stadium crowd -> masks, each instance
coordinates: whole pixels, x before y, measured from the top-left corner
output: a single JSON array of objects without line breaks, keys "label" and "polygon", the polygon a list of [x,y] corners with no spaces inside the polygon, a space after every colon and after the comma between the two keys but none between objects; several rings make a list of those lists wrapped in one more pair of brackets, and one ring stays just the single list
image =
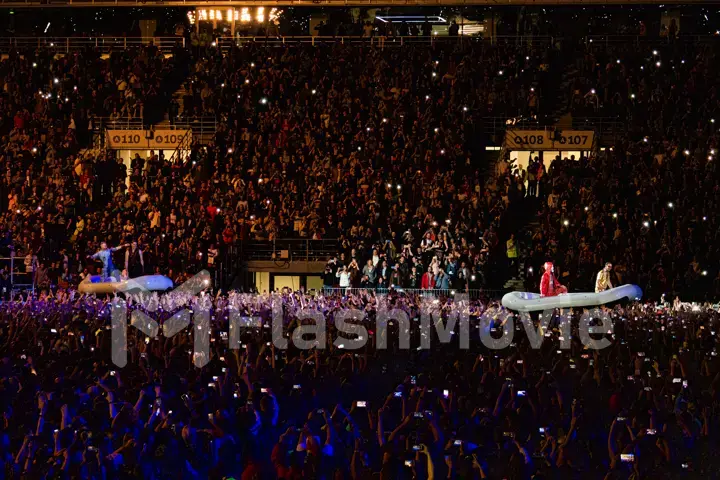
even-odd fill
[{"label": "stadium crowd", "polygon": [[[443,346],[434,329],[423,331],[416,317],[432,312],[445,320],[454,305],[452,298],[429,299],[393,294],[383,300],[368,292],[355,295],[307,295],[300,292],[278,296],[285,338],[301,323],[297,313],[303,308],[321,312],[328,324],[326,348],[280,349],[269,328],[247,328],[233,335],[227,324],[230,306],[245,315],[257,315],[270,327],[271,297],[233,294],[191,304],[192,310],[211,309],[210,363],[195,369],[191,330],[150,339],[135,329],[127,329],[128,364],[123,369],[111,364],[110,302],[61,290],[53,297],[17,298],[0,306],[2,361],[0,368],[0,460],[5,478],[223,478],[264,479],[541,478],[714,478],[718,471],[715,450],[718,427],[717,311],[705,308],[637,303],[608,310],[615,333],[599,335],[611,344],[602,350],[585,349],[577,332],[577,311],[573,317],[571,348],[559,350],[561,319],[552,317],[539,349],[532,349],[518,321],[507,349],[489,350],[481,345],[479,328],[495,337],[505,321],[496,315],[497,303],[470,302],[470,349],[460,348],[461,331],[455,326]],[[360,309],[369,341],[357,351],[342,347],[365,332],[339,333],[335,323],[340,309]],[[409,344],[404,347],[394,323],[383,337],[374,320],[384,301],[385,308],[401,308],[409,317]],[[157,318],[166,319],[183,306],[177,300],[168,300]],[[431,349],[420,347],[423,335],[430,336]],[[129,309],[144,309],[136,298]],[[492,321],[485,325],[478,318],[483,314]],[[376,347],[385,340],[388,349]]]},{"label": "stadium crowd", "polygon": [[[5,145],[2,158],[8,168],[0,189],[7,240],[38,275],[41,286],[69,284],[98,267],[85,259],[104,240],[114,247],[137,239],[145,256],[145,271],[167,272],[174,278],[210,265],[229,247],[247,239],[273,240],[279,238],[338,239],[338,257],[328,265],[327,285],[444,288],[500,287],[515,267],[518,251],[536,271],[544,260],[553,259],[572,289],[586,288],[594,269],[612,260],[617,281],[636,281],[656,297],[665,291],[718,290],[717,251],[696,247],[714,238],[717,220],[709,213],[717,202],[714,115],[715,108],[714,44],[668,41],[643,52],[634,45],[555,43],[550,47],[540,41],[527,43],[442,42],[385,49],[335,43],[270,47],[254,44],[226,50],[208,46],[200,52],[177,52],[167,59],[154,47],[115,52],[106,57],[90,50],[54,59],[40,49],[29,56],[12,55],[2,61]],[[531,174],[508,171],[496,178],[482,162],[484,123],[490,118],[524,117],[550,113],[558,93],[561,104],[577,114],[617,115],[627,119],[626,135],[617,138],[614,147],[577,163],[545,159]],[[184,96],[166,105],[170,118],[212,117],[220,123],[216,137],[207,145],[195,145],[187,161],[170,164],[159,155],[122,161],[103,151],[78,152],[96,115],[136,116],[183,61],[191,65]],[[522,213],[534,196],[540,196],[539,226],[529,245],[523,242]],[[573,67],[577,72],[567,93],[553,88],[561,74]],[[506,246],[515,253],[506,268]],[[29,71],[31,82],[19,81]]]},{"label": "stadium crowd", "polygon": [[714,118],[719,114],[717,70],[713,63],[718,53],[715,46],[670,43],[641,50],[627,46],[588,49],[584,58],[578,57],[578,73],[571,87],[571,108],[588,109],[601,115],[616,115],[627,120],[627,134],[597,157],[575,161],[552,159],[531,166],[535,185],[539,184],[540,211],[529,249],[535,273],[546,259],[553,259],[567,274],[566,278],[573,289],[583,291],[591,287],[597,267],[610,260],[615,266],[614,273],[620,283],[637,283],[656,299],[664,292],[679,292],[684,298],[711,299],[720,295],[720,253],[714,246],[719,231],[717,215],[712,214],[720,201],[716,152],[720,138]]}]

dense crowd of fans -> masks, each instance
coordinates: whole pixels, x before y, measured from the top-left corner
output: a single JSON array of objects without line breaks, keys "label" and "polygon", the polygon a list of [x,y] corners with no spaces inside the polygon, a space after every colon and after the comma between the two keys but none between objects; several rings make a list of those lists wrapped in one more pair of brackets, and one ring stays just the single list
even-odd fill
[{"label": "dense crowd of fans", "polygon": [[720,254],[714,246],[719,229],[717,215],[712,214],[720,201],[716,152],[719,138],[715,118],[720,122],[715,61],[717,54],[716,45],[694,45],[678,42],[640,49],[624,45],[606,48],[590,48],[578,62],[578,73],[571,87],[571,105],[627,119],[627,134],[618,137],[614,146],[589,159],[550,159],[532,164],[521,176],[533,179],[527,193],[540,197],[540,212],[537,229],[532,235],[529,255],[536,279],[540,265],[548,259],[554,260],[566,273],[566,279],[573,290],[583,291],[591,287],[598,265],[610,260],[615,266],[615,275],[619,282],[641,284],[651,296],[658,298],[663,292],[680,292],[684,298],[716,298],[720,293]]},{"label": "dense crowd of fans", "polygon": [[[228,325],[228,308],[245,315],[257,315],[270,327],[272,298],[233,294],[195,302],[192,310],[211,309],[210,362],[196,369],[191,329],[167,338],[149,338],[135,329],[127,329],[128,364],[123,369],[111,364],[110,302],[60,290],[55,297],[17,298],[0,306],[2,361],[0,365],[0,461],[6,478],[316,478],[320,479],[481,478],[709,478],[718,472],[713,454],[718,425],[717,311],[699,307],[635,304],[610,310],[614,334],[602,333],[611,345],[601,350],[584,349],[577,331],[577,312],[573,319],[571,348],[561,350],[561,319],[552,317],[539,349],[532,349],[518,321],[511,343],[503,350],[489,350],[481,345],[479,328],[496,337],[506,320],[493,314],[496,304],[473,300],[470,304],[470,349],[460,348],[461,331],[456,326],[444,345],[434,330],[422,331],[418,316],[431,313],[447,318],[454,300],[404,296],[283,294],[278,300],[285,334],[271,340],[274,328],[244,328],[238,336]],[[280,348],[293,328],[308,321],[297,319],[301,308],[321,312],[328,324],[325,348]],[[409,317],[409,345],[402,346],[395,323],[383,334],[374,321],[380,308],[401,308]],[[353,307],[361,312],[366,332],[340,333],[335,324],[339,310]],[[162,322],[182,306],[173,300],[159,302],[167,308],[156,315]],[[348,350],[350,341],[366,333],[369,341],[360,349]],[[421,348],[424,335],[432,348]],[[385,341],[388,349],[375,347]]]}]

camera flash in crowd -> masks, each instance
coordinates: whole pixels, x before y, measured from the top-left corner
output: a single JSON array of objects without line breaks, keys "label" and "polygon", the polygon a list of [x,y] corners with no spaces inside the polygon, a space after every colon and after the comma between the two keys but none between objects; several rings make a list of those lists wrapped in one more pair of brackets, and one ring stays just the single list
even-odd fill
[{"label": "camera flash in crowd", "polygon": [[504,72],[502,71],[504,70],[501,70],[497,73],[501,76],[502,76]]},{"label": "camera flash in crowd", "polygon": [[586,205],[584,208],[584,212],[585,210],[587,212],[589,209],[588,205],[587,207]]},{"label": "camera flash in crowd", "polygon": [[533,273],[533,267],[531,266],[532,267],[528,267],[528,271],[529,273]]},{"label": "camera flash in crowd", "polygon": [[255,63],[253,62],[252,61],[250,65],[253,69],[255,67]]},{"label": "camera flash in crowd", "polygon": [[690,153],[690,151],[688,150],[684,150],[684,154],[687,155],[691,154]]},{"label": "camera flash in crowd", "polygon": [[567,219],[563,221],[563,225],[567,227],[568,225],[569,227],[569,219],[568,221]]},{"label": "camera flash in crowd", "polygon": [[644,221],[643,224],[643,226],[647,228],[649,227],[649,223],[648,221]]},{"label": "camera flash in crowd", "polygon": [[387,118],[383,118],[382,121],[383,123],[387,123],[388,119],[387,121]]},{"label": "camera flash in crowd", "polygon": [[259,184],[261,184],[263,180],[262,178],[259,178],[258,181]]},{"label": "camera flash in crowd", "polygon": [[657,50],[653,50],[653,55],[657,55],[658,54]]},{"label": "camera flash in crowd", "polygon": [[432,72],[432,77],[436,77],[437,76],[436,72]]},{"label": "camera flash in crowd", "polygon": [[670,208],[673,208],[674,206],[673,202],[668,202],[667,206]]},{"label": "camera flash in crowd", "polygon": [[621,62],[620,58],[619,60],[618,58],[616,61],[617,64],[620,64]]},{"label": "camera flash in crowd", "polygon": [[245,84],[249,84],[250,83],[248,78],[247,80],[246,78],[245,83]]},{"label": "camera flash in crowd", "polygon": [[707,272],[708,274],[707,270],[703,270],[702,273],[703,276],[707,276]]},{"label": "camera flash in crowd", "polygon": [[594,88],[592,89],[591,90],[591,94],[594,94],[592,95],[596,94],[596,90]]},{"label": "camera flash in crowd", "polygon": [[446,224],[450,224],[451,222],[451,220],[450,219],[446,219],[445,222]]},{"label": "camera flash in crowd", "polygon": [[615,219],[619,216],[618,215],[617,213],[613,213],[612,217],[613,215],[613,219],[614,217]]},{"label": "camera flash in crowd", "polygon": [[54,84],[58,84],[59,83],[59,79],[58,78],[54,78],[53,82]]},{"label": "camera flash in crowd", "polygon": [[264,97],[260,99],[260,103],[264,105],[265,104],[267,103],[267,98]]},{"label": "camera flash in crowd", "polygon": [[439,132],[439,128],[435,127],[437,128],[434,128],[434,132],[437,133]]},{"label": "camera flash in crowd", "polygon": [[229,154],[233,153],[233,149],[232,148],[228,148],[228,153],[231,153]]},{"label": "camera flash in crowd", "polygon": [[427,94],[425,97],[426,100],[429,100],[430,98],[429,94],[428,96]]},{"label": "camera flash in crowd", "polygon": [[657,61],[655,65],[657,66],[655,67],[659,67],[661,66],[661,62],[659,61]]},{"label": "camera flash in crowd", "polygon": [[[438,225],[436,221],[433,221],[432,225],[435,227]],[[18,212],[19,214],[19,211]]]},{"label": "camera flash in crowd", "polygon": [[211,45],[212,47],[216,47],[217,43],[216,45],[216,42],[212,42]]},{"label": "camera flash in crowd", "polygon": [[440,152],[442,156],[443,155],[445,154],[445,150],[443,149],[442,148]]},{"label": "camera flash in crowd", "polygon": [[706,221],[708,219],[706,218],[708,217],[704,216],[702,217],[703,221]]},{"label": "camera flash in crowd", "polygon": [[401,188],[401,185],[397,185],[397,190],[401,190],[402,186]]},{"label": "camera flash in crowd", "polygon": [[37,151],[37,148],[33,147],[32,149],[32,153],[37,153],[38,149]]},{"label": "camera flash in crowd", "polygon": [[362,149],[361,145],[360,147],[359,145],[357,148],[358,151],[361,151]]},{"label": "camera flash in crowd", "polygon": [[314,95],[317,93],[316,89],[313,89],[311,93]]}]

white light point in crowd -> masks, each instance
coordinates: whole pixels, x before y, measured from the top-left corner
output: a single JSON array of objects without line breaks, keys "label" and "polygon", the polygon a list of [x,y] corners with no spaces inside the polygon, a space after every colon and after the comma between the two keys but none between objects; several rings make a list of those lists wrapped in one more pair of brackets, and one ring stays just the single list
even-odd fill
[{"label": "white light point in crowd", "polygon": [[216,42],[212,42],[211,45],[212,47],[216,47]]},{"label": "white light point in crowd", "polygon": [[702,217],[703,221],[706,221],[708,219],[706,218],[708,217],[704,216]]},{"label": "white light point in crowd", "polygon": [[436,72],[432,72],[432,77],[436,77],[437,76]]},{"label": "white light point in crowd", "polygon": [[673,208],[674,206],[673,202],[668,202],[667,206],[670,208]]},{"label": "white light point in crowd", "polygon": [[648,142],[648,138],[646,137],[644,137],[643,140],[646,144]]},{"label": "white light point in crowd", "polygon": [[402,186],[401,185],[397,185],[396,188],[397,190],[401,190],[402,188]]},{"label": "white light point in crowd", "polygon": [[656,63],[656,67],[660,67],[661,66],[661,62],[659,61],[657,62]]},{"label": "white light point in crowd", "polygon": [[54,84],[58,84],[59,83],[59,79],[58,78],[54,78],[53,82]]},{"label": "white light point in crowd", "polygon": [[37,148],[33,147],[32,149],[32,153],[37,153],[38,149],[37,151]]},{"label": "white light point in crowd", "polygon": [[435,65],[439,65],[439,61],[436,60],[435,63]]},{"label": "white light point in crowd", "polygon": [[528,56],[526,56],[526,60],[529,60],[530,57]]},{"label": "white light point in crowd", "polygon": [[531,273],[533,272],[533,267],[528,267],[528,272]]},{"label": "white light point in crowd", "polygon": [[[250,83],[249,79],[246,79],[245,82],[245,84],[249,84]],[[238,97],[239,99],[239,96]]]},{"label": "white light point in crowd", "polygon": [[502,71],[504,70],[501,70],[497,73],[501,76],[502,76],[504,72]]},{"label": "white light point in crowd", "polygon": [[567,225],[568,227],[570,222],[568,220],[564,220],[563,223],[563,225],[567,227]]},{"label": "white light point in crowd", "polygon": [[589,208],[588,206],[585,206],[584,209],[586,212],[590,209]]},{"label": "white light point in crowd", "polygon": [[435,127],[437,128],[434,128],[434,132],[437,133],[439,132],[439,128]]},{"label": "white light point in crowd", "polygon": [[268,204],[270,204],[270,200],[266,200],[266,204],[270,205]]},{"label": "white light point in crowd", "polygon": [[263,179],[261,178],[260,179],[259,177],[258,182],[260,185],[263,181]]},{"label": "white light point in crowd", "polygon": [[620,58],[619,60],[618,58],[616,61],[617,64],[620,64],[621,62]]},{"label": "white light point in crowd", "polygon": [[367,132],[370,132],[371,130],[370,126],[369,128],[368,126],[366,129]]},{"label": "white light point in crowd", "polygon": [[618,214],[617,213],[613,213],[613,218],[617,218],[618,216]]},{"label": "white light point in crowd", "polygon": [[426,100],[429,100],[430,98],[429,94],[428,96],[427,94],[425,97]]},{"label": "white light point in crowd", "polygon": [[594,94],[592,95],[596,94],[596,90],[594,88],[592,89],[591,90],[591,94]]},{"label": "white light point in crowd", "polygon": [[643,226],[647,228],[648,226],[649,228],[649,223],[648,221],[644,221],[643,224]]},{"label": "white light point in crowd", "polygon": [[445,154],[445,150],[443,149],[440,151],[441,155],[444,155]]},{"label": "white light point in crowd", "polygon": [[450,224],[451,222],[451,220],[450,219],[446,219],[445,222],[446,224]]},{"label": "white light point in crowd", "polygon": [[392,184],[388,183],[386,185],[388,189],[392,187]]},{"label": "white light point in crowd", "polygon": [[653,55],[657,55],[658,54],[657,50],[653,50]]},{"label": "white light point in crowd", "polygon": [[221,88],[224,88],[225,87],[225,83],[222,83],[221,86]]},{"label": "white light point in crowd", "polygon": [[250,217],[250,220],[254,220],[255,218],[254,214],[253,216],[252,214]]},{"label": "white light point in crowd", "polygon": [[475,275],[471,275],[471,281],[475,281],[476,280],[476,276]]},{"label": "white light point in crowd", "polygon": [[358,151],[361,151],[363,149],[361,148],[363,147],[359,146],[357,147]]},{"label": "white light point in crowd", "polygon": [[387,118],[383,118],[382,121],[383,123],[387,123],[388,119],[387,121]]},{"label": "white light point in crowd", "polygon": [[260,99],[260,103],[264,105],[265,104],[267,104],[267,99],[264,97]]},{"label": "white light point in crowd", "polygon": [[635,94],[631,94],[631,99],[635,99]]},{"label": "white light point in crowd", "polygon": [[228,153],[231,153],[229,154],[233,153],[233,149],[232,148],[228,148]]},{"label": "white light point in crowd", "polygon": [[691,154],[690,153],[689,150],[684,150],[684,154],[687,155]]},{"label": "white light point in crowd", "polygon": [[36,69],[37,65],[34,61],[32,65],[34,69],[35,67]]},{"label": "white light point in crowd", "polygon": [[313,89],[311,93],[314,95],[317,93],[316,89]]},{"label": "white light point in crowd", "polygon": [[437,225],[438,225],[436,221],[433,221],[432,224],[435,228]]},{"label": "white light point in crowd", "polygon": [[715,123],[715,119],[713,118],[709,121],[711,121],[711,123]]},{"label": "white light point in crowd", "polygon": [[703,276],[707,276],[707,272],[708,274],[707,270],[703,270],[702,273]]},{"label": "white light point in crowd", "polygon": [[254,62],[253,62],[250,64],[251,68],[254,68],[255,66]]}]

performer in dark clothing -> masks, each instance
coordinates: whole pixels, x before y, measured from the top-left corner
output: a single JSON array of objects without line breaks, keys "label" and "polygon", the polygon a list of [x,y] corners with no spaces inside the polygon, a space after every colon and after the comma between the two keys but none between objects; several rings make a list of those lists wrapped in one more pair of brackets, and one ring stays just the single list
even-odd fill
[{"label": "performer in dark clothing", "polygon": [[130,248],[126,250],[125,261],[125,269],[129,278],[135,278],[144,275],[144,263],[143,252],[139,247],[137,241],[133,241]]}]

